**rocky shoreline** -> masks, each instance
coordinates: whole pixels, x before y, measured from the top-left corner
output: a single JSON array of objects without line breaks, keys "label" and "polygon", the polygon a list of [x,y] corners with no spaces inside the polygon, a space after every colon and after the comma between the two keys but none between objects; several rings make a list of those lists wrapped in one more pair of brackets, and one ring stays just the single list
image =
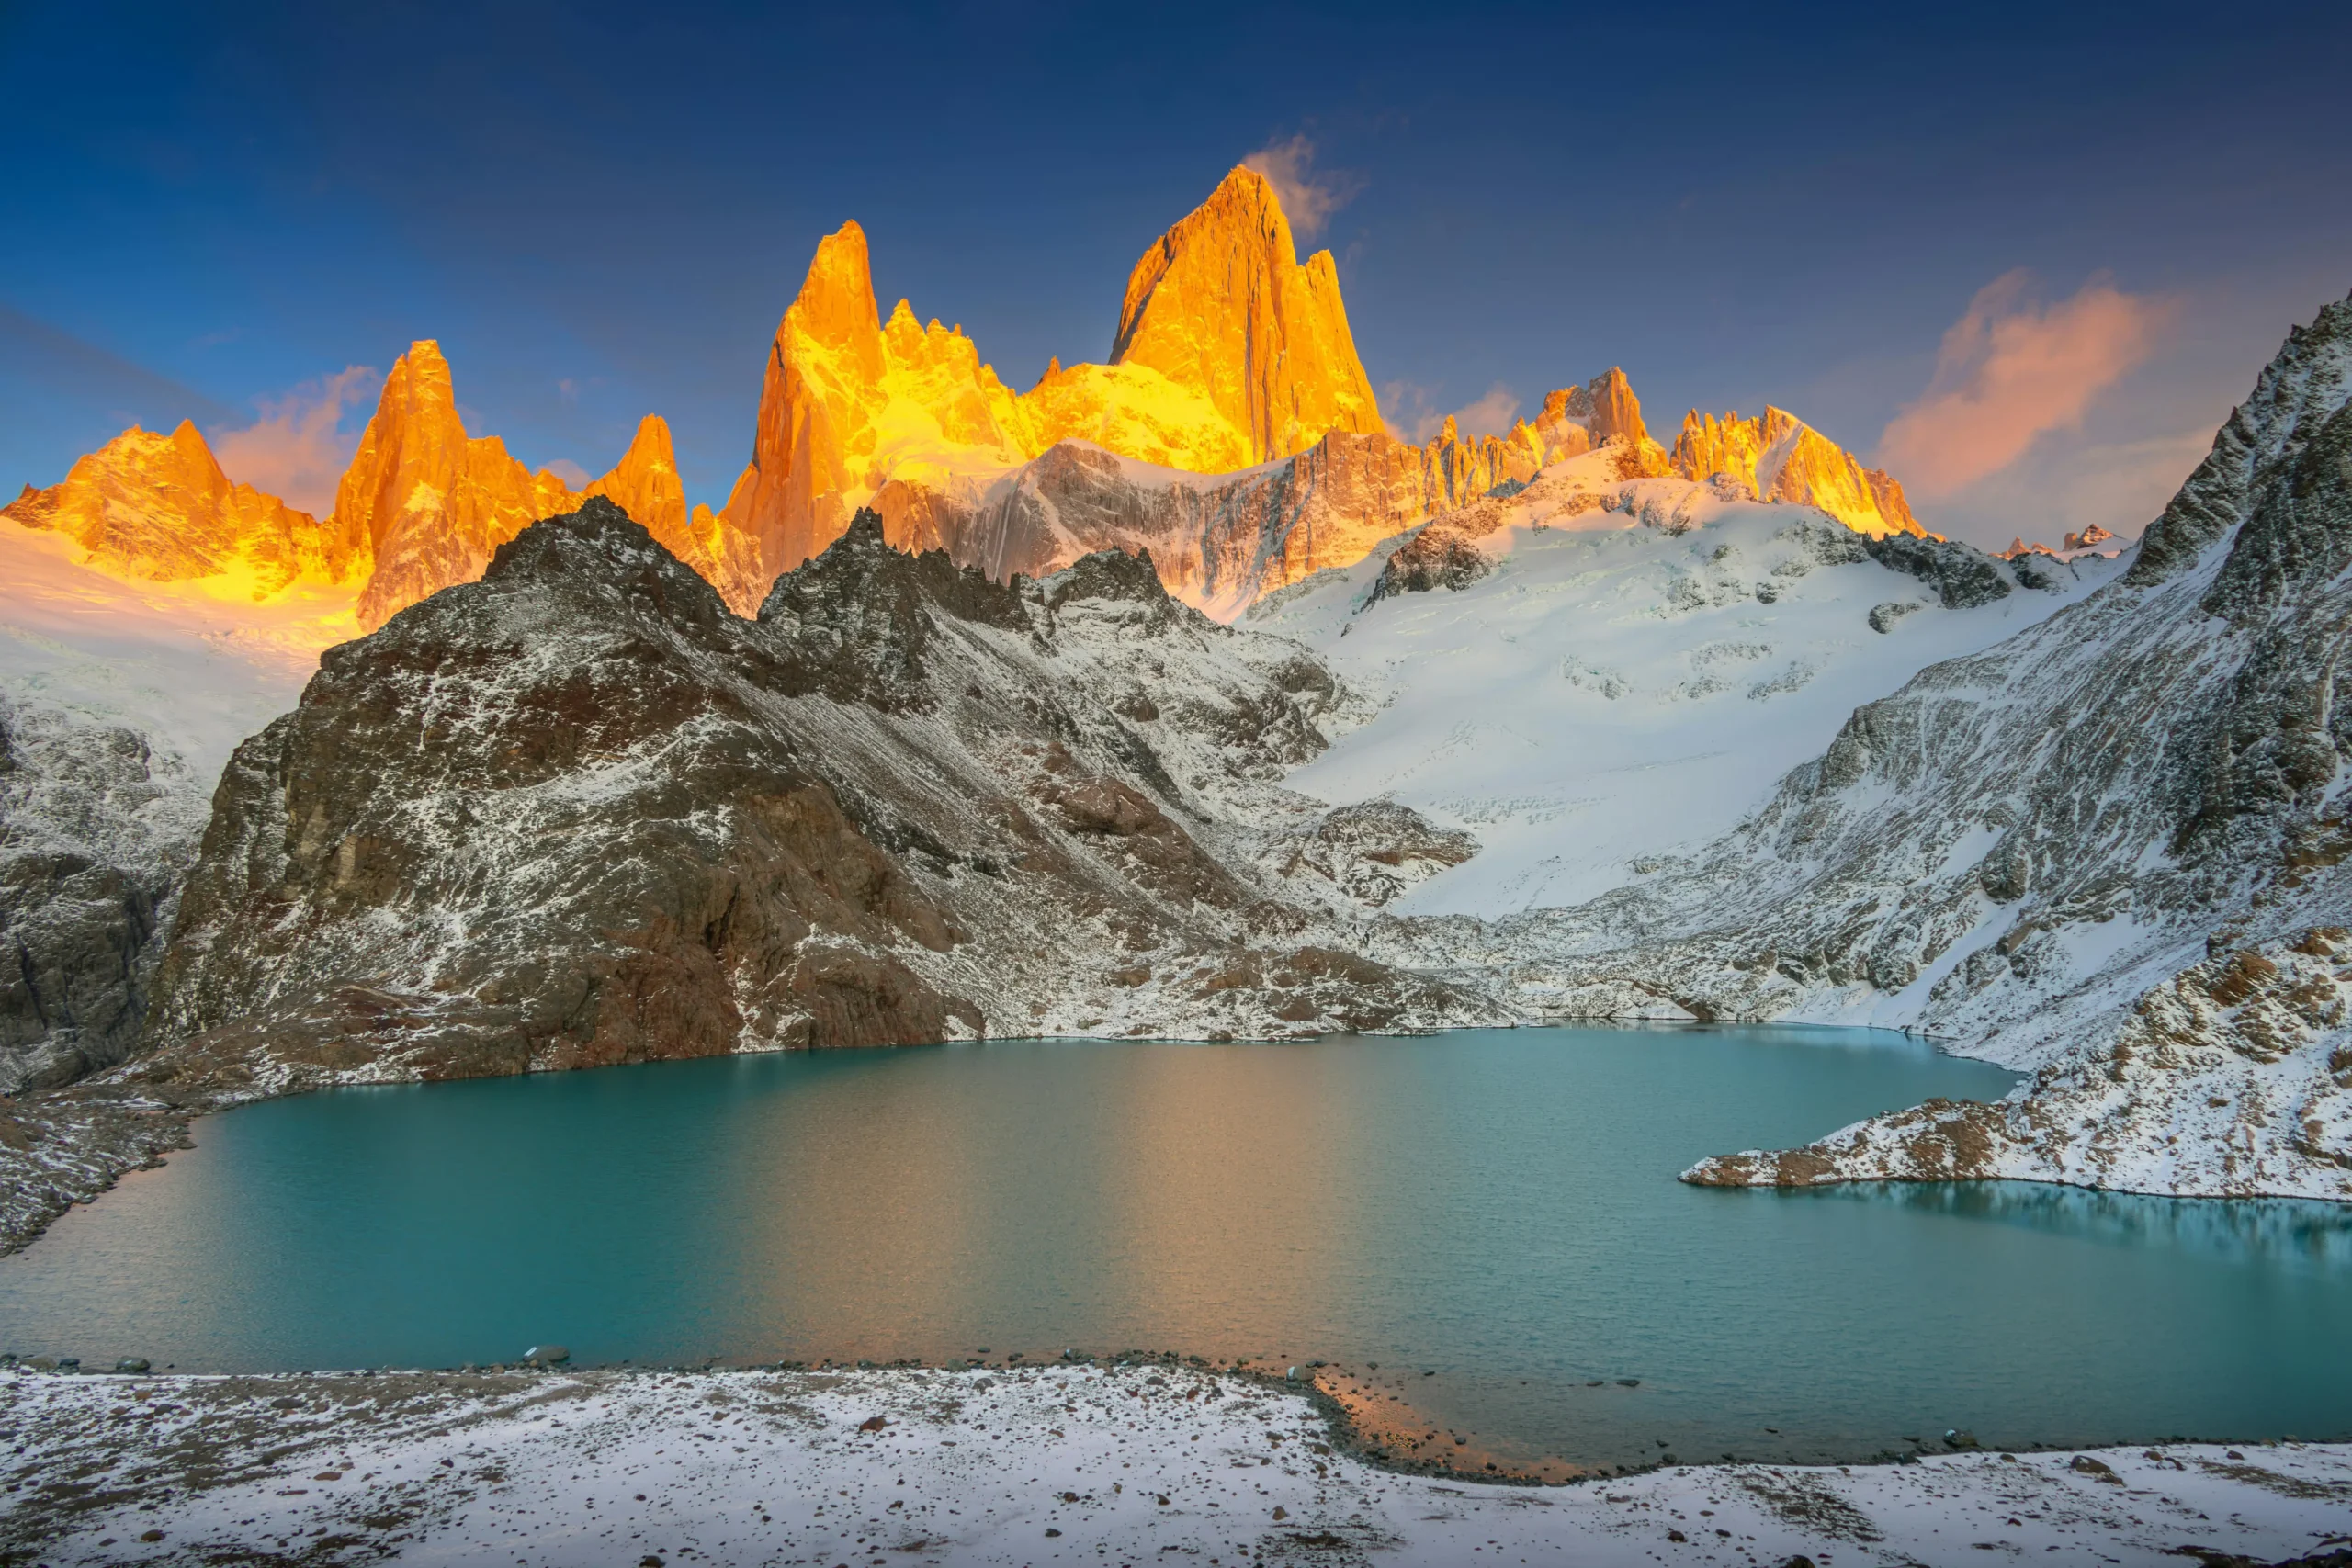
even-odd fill
[{"label": "rocky shoreline", "polygon": [[106,1086],[86,1085],[0,1098],[0,1257],[21,1250],[74,1205],[91,1201],[128,1171],[162,1165],[170,1151],[190,1147],[187,1111],[157,1100]]},{"label": "rocky shoreline", "polygon": [[2352,1444],[2199,1445],[2011,1454],[1958,1450],[1890,1464],[1671,1466],[1552,1486],[1384,1467],[1369,1460],[1323,1384],[1218,1371],[1166,1356],[1023,1366],[653,1371],[560,1370],[204,1377],[0,1372],[0,1562],[47,1564],[514,1561],[684,1564],[898,1561],[936,1564],[1144,1561],[1456,1563],[1482,1557],[1599,1563],[1978,1562],[1984,1551],[2133,1564],[2338,1562],[2352,1494]]}]

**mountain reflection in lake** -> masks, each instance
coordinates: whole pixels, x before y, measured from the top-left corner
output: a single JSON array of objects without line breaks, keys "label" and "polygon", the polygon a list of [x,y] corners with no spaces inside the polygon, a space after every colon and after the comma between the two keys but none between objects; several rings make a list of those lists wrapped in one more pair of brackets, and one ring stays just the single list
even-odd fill
[{"label": "mountain reflection in lake", "polygon": [[2151,1247],[2274,1269],[2307,1269],[2323,1273],[2352,1271],[2352,1206],[2289,1200],[2174,1199],[2023,1182],[1856,1184],[1811,1190],[1807,1196],[1837,1201],[1898,1205],[1907,1211],[1963,1220],[2020,1225],[2058,1235],[2122,1247]]},{"label": "mountain reflection in lake", "polygon": [[2337,1435],[2352,1422],[2352,1372],[2336,1342],[2352,1312],[2352,1244],[2345,1213],[2320,1204],[2184,1202],[2009,1184],[1750,1191],[1690,1189],[1673,1178],[1701,1155],[1794,1142],[1931,1095],[1996,1096],[2009,1077],[1895,1036],[1826,1030],[1587,1028],[1254,1045],[1030,1042],[743,1058],[313,1095],[210,1117],[166,1170],[140,1173],[0,1268],[0,1348],[248,1369],[493,1361],[555,1339],[585,1362],[925,1358],[1136,1348],[1413,1369],[1412,1404],[1499,1456],[1617,1463],[1657,1457],[1856,1457],[1967,1427],[1989,1442]]}]

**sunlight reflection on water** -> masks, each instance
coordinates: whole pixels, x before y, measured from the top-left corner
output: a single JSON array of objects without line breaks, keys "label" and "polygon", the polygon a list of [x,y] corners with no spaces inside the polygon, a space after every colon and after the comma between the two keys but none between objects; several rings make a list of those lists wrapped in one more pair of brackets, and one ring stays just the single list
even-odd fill
[{"label": "sunlight reflection on water", "polygon": [[1413,1368],[1413,1404],[1496,1452],[1619,1462],[1634,1456],[1855,1457],[1963,1426],[1996,1442],[2331,1434],[2352,1421],[2352,1373],[2336,1346],[2352,1311],[2352,1213],[2319,1204],[2192,1202],[2003,1183],[1747,1192],[1683,1187],[1674,1176],[1701,1155],[1794,1142],[1931,1095],[1995,1096],[2009,1077],[1894,1036],[1816,1029],[1515,1030],[1270,1046],[1037,1042],[741,1058],[306,1096],[205,1120],[197,1147],[64,1220],[0,1270],[5,1348],[241,1369],[495,1361],[552,1338],[586,1361],[688,1362],[1155,1349]]}]

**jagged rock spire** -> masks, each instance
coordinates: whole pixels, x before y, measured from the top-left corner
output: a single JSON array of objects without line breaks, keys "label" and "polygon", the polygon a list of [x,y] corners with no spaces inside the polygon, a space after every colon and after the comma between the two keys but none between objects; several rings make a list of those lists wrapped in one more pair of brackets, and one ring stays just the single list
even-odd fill
[{"label": "jagged rock spire", "polygon": [[1148,366],[1178,385],[1198,390],[1249,439],[1254,463],[1302,451],[1332,429],[1369,434],[1382,429],[1377,402],[1353,345],[1333,259],[1327,250],[1298,262],[1290,227],[1272,184],[1255,170],[1237,166],[1208,198],[1146,251],[1131,272],[1110,359],[1114,364]]}]

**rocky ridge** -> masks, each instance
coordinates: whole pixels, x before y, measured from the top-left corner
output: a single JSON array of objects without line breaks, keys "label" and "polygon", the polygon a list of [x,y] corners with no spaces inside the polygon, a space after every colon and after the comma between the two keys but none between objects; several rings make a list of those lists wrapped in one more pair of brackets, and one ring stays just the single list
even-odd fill
[{"label": "rocky ridge", "polygon": [[2017,1174],[2165,1190],[2352,1198],[2342,1091],[2352,1077],[2334,978],[2341,913],[2352,900],[2342,786],[2352,734],[2336,691],[2352,615],[2352,300],[2294,333],[2113,583],[1990,649],[1927,669],[1895,694],[1856,710],[1823,757],[1793,773],[1749,823],[1638,885],[1582,906],[1461,931],[1400,931],[1395,940],[1426,955],[1433,940],[1554,1014],[1640,1012],[1721,1019],[1796,1017],[1919,1028],[2038,1074],[1993,1111],[1928,1110],[1867,1122],[1792,1156],[1747,1155],[1698,1168],[1693,1179],[1797,1182],[1853,1178]]},{"label": "rocky ridge", "polygon": [[745,621],[614,506],[594,500],[503,545],[484,577],[402,613],[372,637],[329,651],[298,709],[242,747],[228,771],[160,977],[151,1053],[123,1070],[124,1084],[177,1104],[211,1104],[329,1082],[470,1076],[750,1049],[905,1043],[996,1033],[1271,1034],[1452,1024],[1501,1016],[1476,996],[1351,955],[1353,925],[1386,887],[1462,859],[1471,845],[1402,813],[1343,822],[1274,782],[1355,715],[1350,696],[1295,644],[1222,627],[1169,599],[1147,561],[1103,553],[1044,583],[994,584],[937,555],[894,551],[870,513],[816,560],[779,580],[756,621]]},{"label": "rocky ridge", "polygon": [[[720,510],[686,504],[666,423],[649,414],[619,465],[577,495],[551,470],[528,471],[495,436],[467,434],[439,344],[420,339],[396,362],[324,524],[223,479],[191,426],[167,439],[130,431],[49,492],[28,490],[11,511],[31,525],[68,527],[103,570],[174,581],[225,570],[230,557],[262,598],[309,577],[356,586],[358,622],[368,628],[443,587],[476,578],[499,543],[590,494],[611,497],[749,616],[776,575],[826,547],[859,508],[871,507],[901,549],[943,548],[1002,578],[1055,571],[1097,547],[1151,548],[1172,592],[1223,616],[1314,571],[1351,564],[1384,538],[1555,463],[1614,443],[1627,476],[1687,472],[1718,457],[1773,498],[1819,504],[1867,532],[1908,525],[1899,490],[1776,409],[1760,423],[1728,420],[1699,454],[1690,427],[1673,459],[1650,438],[1622,370],[1549,394],[1537,415],[1499,435],[1462,435],[1450,419],[1430,443],[1406,444],[1387,431],[1355,348],[1329,253],[1300,260],[1278,197],[1262,175],[1237,167],[1200,207],[1150,245],[1131,272],[1107,363],[1050,366],[1029,392],[1014,394],[958,327],[921,321],[904,299],[884,319],[874,296],[866,236],[854,221],[824,238],[768,349],[750,461]],[[1088,453],[1123,458],[1121,488]]]},{"label": "rocky ridge", "polygon": [[721,516],[757,545],[770,577],[822,550],[863,505],[876,508],[892,542],[911,548],[945,540],[933,513],[970,514],[986,483],[1064,442],[1082,442],[1123,457],[1193,474],[1223,474],[1306,450],[1329,432],[1379,433],[1378,406],[1352,345],[1335,268],[1327,252],[1301,263],[1273,188],[1256,172],[1237,167],[1203,205],[1149,247],[1132,272],[1108,364],[1063,366],[1057,359],[1029,392],[1013,394],[958,326],[922,325],[904,299],[883,319],[873,291],[867,238],[854,221],[821,241],[799,294],[778,324],[765,370],[752,459]]},{"label": "rocky ridge", "polygon": [[96,569],[130,581],[204,581],[225,597],[271,598],[299,582],[342,584],[364,581],[373,565],[369,539],[329,520],[325,525],[251,486],[230,481],[196,426],[185,420],[167,436],[133,427],[77,461],[61,483],[41,491],[30,485],[0,515],[72,539]]},{"label": "rocky ridge", "polygon": [[559,477],[543,469],[535,475],[509,455],[499,436],[469,437],[457,409],[449,367],[436,342],[423,339],[395,362],[349,468],[338,487],[334,516],[340,530],[368,543],[374,567],[358,598],[357,615],[369,628],[448,584],[478,576],[494,548],[537,517],[567,510],[573,494]]},{"label": "rocky ridge", "polygon": [[1535,423],[1520,422],[1507,436],[1464,435],[1451,418],[1430,442],[1417,446],[1388,434],[1335,431],[1292,457],[1230,475],[1201,476],[1152,467],[1077,442],[1064,442],[996,481],[970,506],[941,502],[929,514],[930,539],[994,579],[1049,573],[1104,547],[1149,553],[1171,595],[1228,620],[1265,597],[1319,572],[1355,565],[1380,547],[1434,517],[1531,483],[1551,465],[1606,448],[1613,472],[1629,477],[1667,472],[1666,456],[1649,437],[1622,369],[1612,368],[1584,386],[1554,392]]},{"label": "rocky ridge", "polygon": [[1670,458],[1675,471],[1688,479],[1703,480],[1722,473],[1750,488],[1761,499],[1816,506],[1860,532],[1875,536],[1927,532],[1911,513],[1900,483],[1885,471],[1863,468],[1852,456],[1793,415],[1770,405],[1759,419],[1743,419],[1734,412],[1719,417],[1688,412]]}]

